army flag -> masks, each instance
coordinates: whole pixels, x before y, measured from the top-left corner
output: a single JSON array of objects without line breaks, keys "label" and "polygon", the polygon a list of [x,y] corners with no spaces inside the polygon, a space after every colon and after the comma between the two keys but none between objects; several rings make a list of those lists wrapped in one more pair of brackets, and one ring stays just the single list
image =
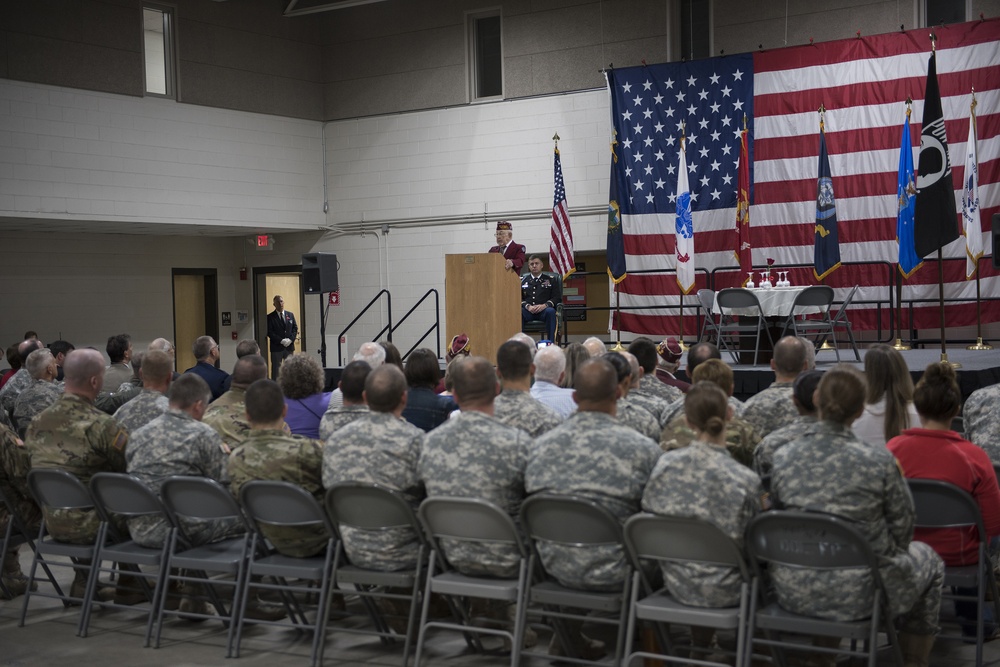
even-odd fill
[{"label": "army flag", "polygon": [[679,288],[685,294],[690,293],[695,284],[695,279],[693,225],[690,189],[688,183],[688,169],[686,160],[685,139],[682,133],[679,154],[678,183],[676,193],[675,237],[676,267],[676,277]]},{"label": "army flag", "polygon": [[978,166],[977,131],[975,109],[977,103],[974,96],[970,108],[969,130],[966,146],[966,157],[963,184],[963,197],[962,201],[963,217],[963,231],[966,241],[966,255],[967,261],[966,278],[969,279],[976,275],[979,259],[984,255],[983,238],[980,216],[980,206],[978,190]]}]

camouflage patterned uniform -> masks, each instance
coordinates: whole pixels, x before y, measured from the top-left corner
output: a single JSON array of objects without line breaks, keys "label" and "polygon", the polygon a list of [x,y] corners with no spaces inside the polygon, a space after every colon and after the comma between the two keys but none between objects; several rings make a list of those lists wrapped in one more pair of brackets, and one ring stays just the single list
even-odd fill
[{"label": "camouflage patterned uniform", "polygon": [[[760,440],[753,426],[739,417],[733,417],[728,423],[726,429],[726,447],[735,460],[748,467],[752,467],[753,455],[755,449]],[[696,439],[695,433],[687,426],[685,415],[681,414],[677,417],[663,430],[660,440],[661,447],[665,452],[685,447]]]},{"label": "camouflage patterned uniform", "polygon": [[[683,398],[670,404],[665,412],[663,416],[666,421],[661,420],[661,426],[666,426],[680,415],[683,415],[684,403]],[[745,406],[743,402],[732,396],[728,396],[728,404],[733,410],[733,417],[741,417]]]},{"label": "camouflage patterned uniform", "polygon": [[640,380],[639,386],[631,391],[630,395],[637,393],[643,395],[649,395],[658,397],[669,404],[684,397],[684,393],[676,387],[664,383],[657,379],[655,374],[644,375]]},{"label": "camouflage patterned uniform", "polygon": [[14,401],[13,418],[19,436],[23,438],[32,419],[39,413],[53,404],[63,392],[63,384],[39,379],[32,379],[31,384],[20,392]]},{"label": "camouflage patterned uniform", "polygon": [[[545,492],[563,495],[577,495],[594,501],[608,510],[622,522],[638,511],[644,487],[661,453],[655,442],[620,424],[615,418],[602,412],[576,412],[563,424],[538,439],[530,446],[525,475],[525,485],[527,493]],[[627,557],[619,545],[579,547],[540,543],[536,546],[546,571],[564,585],[572,588],[596,590],[620,590],[628,571]]]},{"label": "camouflage patterned uniform", "polygon": [[[301,487],[314,496],[322,507],[324,492],[321,479],[322,469],[322,444],[316,440],[297,435],[286,434],[283,430],[270,430],[252,429],[243,444],[233,451],[229,458],[228,467],[232,494],[239,500],[242,485],[253,480],[272,480],[289,482]],[[281,554],[293,557],[307,557],[319,553],[325,549],[330,536],[322,526],[292,527],[261,526],[262,532]]]},{"label": "camouflage patterned uniform", "polygon": [[541,403],[530,395],[528,391],[504,389],[494,402],[494,417],[504,423],[522,429],[533,437],[537,437],[557,426],[563,422],[563,417],[551,408]]},{"label": "camouflage patterned uniform", "polygon": [[[759,478],[751,471],[734,461],[724,448],[696,440],[685,448],[668,452],[662,456],[651,474],[642,499],[642,510],[663,515],[700,518],[711,521],[742,546],[746,523],[759,511],[762,491]],[[736,569],[713,565],[669,563],[663,562],[661,566],[665,582],[671,594],[685,604],[706,607],[732,606],[738,603],[742,581]]]},{"label": "camouflage patterned uniform", "polygon": [[319,434],[321,439],[325,441],[335,432],[352,422],[367,416],[370,411],[367,405],[356,405],[346,406],[342,405],[336,408],[331,408],[326,411],[323,416],[319,428]]},{"label": "camouflage patterned uniform", "polygon": [[0,406],[8,415],[12,415],[16,399],[20,392],[29,386],[33,381],[33,379],[25,368],[21,368],[14,374],[0,390]]},{"label": "camouflage patterned uniform", "polygon": [[623,425],[655,441],[659,440],[661,430],[656,418],[647,410],[633,403],[630,397],[619,399],[617,403],[617,419]]},{"label": "camouflage patterned uniform", "polygon": [[[125,452],[128,436],[112,417],[102,412],[84,398],[77,395],[64,393],[55,403],[35,417],[28,429],[25,443],[31,458],[31,468],[63,468],[88,485],[93,474],[104,471],[125,472]],[[44,510],[45,520],[49,532],[60,541],[86,543],[95,539],[100,522],[95,510]]]},{"label": "camouflage patterned uniform", "polygon": [[202,421],[215,430],[230,449],[234,450],[241,445],[249,434],[250,426],[245,412],[245,389],[239,388],[232,388],[210,404],[203,417]]},{"label": "camouflage patterned uniform", "polygon": [[[328,440],[323,451],[322,481],[326,489],[340,482],[355,481],[377,483],[400,491],[415,510],[425,494],[417,472],[417,467],[425,435],[423,430],[390,413],[371,412],[336,431],[336,436]],[[341,531],[347,556],[353,565],[384,571],[391,571],[415,567],[419,546],[416,536],[410,528],[394,528],[385,530],[371,531],[342,526]]]},{"label": "camouflage patterned uniform", "polygon": [[[178,475],[207,477],[222,482],[226,481],[227,455],[222,451],[222,439],[212,428],[196,420],[186,413],[171,409],[131,435],[126,454],[128,472],[136,476],[157,494],[163,481],[171,476]],[[185,531],[194,545],[210,543],[244,533],[243,521],[221,520],[191,521],[184,524]],[[154,516],[129,519],[129,529],[133,539],[144,547],[161,547],[166,539],[169,526],[165,520]]]},{"label": "camouflage patterned uniform", "polygon": [[661,429],[669,422],[664,421],[664,416],[668,413],[671,405],[672,404],[655,395],[641,393],[633,388],[629,393],[627,398],[629,403],[646,411],[652,415]]},{"label": "camouflage patterned uniform", "polygon": [[[771,489],[778,507],[786,509],[808,509],[823,511],[846,519],[866,537],[880,563],[880,571],[892,613],[902,615],[901,631],[917,635],[932,635],[937,632],[944,563],[929,545],[912,541],[915,511],[908,487],[892,454],[883,447],[873,447],[857,438],[849,428],[821,420],[800,439],[781,448],[775,455]],[[855,570],[827,572],[773,567],[772,579],[782,606],[794,612],[836,620],[852,620],[866,617],[871,609],[873,591],[870,577]]]},{"label": "camouflage patterned uniform", "polygon": [[801,438],[804,434],[812,429],[816,423],[816,417],[807,415],[800,415],[790,424],[774,431],[763,438],[754,451],[753,468],[760,478],[765,490],[770,491],[770,482],[773,466],[773,459],[778,449]]},{"label": "camouflage patterned uniform", "polygon": [[[5,498],[15,506],[18,513],[30,529],[36,530],[41,517],[41,512],[31,497],[26,480],[31,464],[29,454],[22,441],[12,430],[5,426],[0,426],[0,488]],[[0,532],[5,531],[10,518],[6,503],[0,503]]]},{"label": "camouflage patterned uniform", "polygon": [[992,409],[1000,398],[1000,384],[994,384],[974,391],[965,403],[963,410],[963,419],[966,438],[985,450],[994,464],[1000,463],[1000,413]]},{"label": "camouflage patterned uniform", "polygon": [[99,409],[109,415],[112,415],[122,406],[139,395],[141,390],[137,386],[132,388],[112,393],[102,391],[95,400],[94,405]]},{"label": "camouflage patterned uniform", "polygon": [[[524,470],[530,439],[526,433],[479,412],[469,411],[461,413],[427,434],[418,465],[418,475],[425,485],[428,496],[450,496],[480,498],[495,504],[516,520],[524,497]],[[442,547],[449,562],[460,572],[472,576],[517,577],[520,556],[515,548],[451,542],[443,539]]]},{"label": "camouflage patterned uniform", "polygon": [[138,396],[116,410],[113,416],[129,433],[133,433],[166,412],[169,407],[169,401],[167,397],[158,391],[147,389],[143,389]]},{"label": "camouflage patterned uniform", "polygon": [[798,417],[798,412],[792,400],[793,382],[774,382],[767,388],[751,397],[747,400],[741,417],[754,426],[757,433],[762,437],[793,422]]}]

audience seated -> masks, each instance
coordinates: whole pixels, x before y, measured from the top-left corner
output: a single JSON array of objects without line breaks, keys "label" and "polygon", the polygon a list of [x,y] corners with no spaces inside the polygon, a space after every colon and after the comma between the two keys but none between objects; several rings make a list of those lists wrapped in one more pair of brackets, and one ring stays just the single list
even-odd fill
[{"label": "audience seated", "polygon": [[[22,441],[13,430],[4,425],[0,425],[0,492],[13,506],[32,534],[37,532],[42,513],[32,498],[27,486],[26,479],[31,466],[29,454]],[[28,578],[21,570],[19,559],[19,544],[2,554],[2,571],[0,575],[4,584],[14,596],[22,595],[27,589]],[[0,503],[0,532],[5,532],[11,519],[6,503]],[[2,590],[0,590],[0,600],[10,598],[5,598]]]},{"label": "audience seated", "polygon": [[770,365],[775,374],[775,381],[770,386],[747,399],[741,417],[753,425],[760,436],[764,436],[794,421],[798,414],[792,402],[792,384],[798,375],[809,368],[809,358],[808,350],[813,346],[802,338],[794,336],[785,336],[775,343]]},{"label": "audience seated", "polygon": [[864,358],[866,393],[864,414],[854,422],[853,431],[861,439],[873,445],[885,446],[887,442],[907,428],[918,423],[919,418],[912,403],[913,383],[906,362],[898,351],[886,344],[877,344],[868,349]]},{"label": "audience seated", "polygon": [[1000,463],[1000,411],[993,409],[996,404],[1000,403],[1000,384],[995,384],[975,390],[968,398],[962,410],[965,435],[969,440],[979,446],[987,453],[994,464]]},{"label": "audience seated", "polygon": [[106,349],[111,364],[106,368],[102,391],[113,393],[117,391],[122,383],[129,381],[133,376],[133,371],[130,363],[132,355],[132,345],[130,336],[124,333],[108,337]]},{"label": "audience seated", "polygon": [[606,353],[607,349],[604,343],[599,338],[591,336],[584,340],[583,345],[587,350],[592,358],[599,357]]},{"label": "audience seated", "polygon": [[559,386],[565,374],[566,358],[561,348],[553,345],[538,349],[534,356],[535,374],[535,381],[530,390],[531,396],[540,402],[556,411],[562,418],[568,418],[576,409],[576,405],[572,398],[572,389]]},{"label": "audience seated", "polygon": [[216,367],[221,355],[219,346],[212,337],[205,335],[197,338],[192,346],[192,352],[197,362],[195,366],[185,370],[185,374],[192,373],[202,378],[208,385],[212,393],[212,400],[218,399],[225,391],[225,384],[230,374]]},{"label": "audience seated", "polygon": [[658,362],[655,371],[655,378],[686,393],[690,387],[690,383],[680,380],[675,375],[679,367],[683,351],[678,340],[671,336],[660,342],[656,347]]},{"label": "audience seated", "polygon": [[[721,359],[721,354],[717,346],[707,341],[703,341],[695,344],[689,348],[686,359],[686,374],[688,378],[693,378],[693,374],[698,365],[709,359]],[[677,400],[670,404],[661,421],[661,426],[664,426],[683,412],[683,400]],[[744,403],[730,394],[728,404],[733,410],[733,416],[740,417],[744,408]]]},{"label": "audience seated", "polygon": [[533,437],[537,437],[563,422],[563,417],[553,409],[543,404],[531,396],[530,392],[532,376],[535,370],[532,349],[516,340],[509,340],[499,347],[497,353],[497,374],[500,380],[502,389],[494,403],[494,417],[500,421],[523,430]]},{"label": "audience seated", "polygon": [[765,489],[769,491],[774,454],[782,447],[797,440],[814,427],[817,417],[817,409],[814,402],[814,393],[824,373],[811,369],[799,375],[793,383],[792,401],[798,413],[797,417],[789,424],[772,432],[763,438],[754,451],[753,468],[760,478]]},{"label": "audience seated", "polygon": [[17,346],[16,358],[20,361],[21,367],[9,379],[0,391],[0,406],[5,414],[7,421],[11,421],[17,396],[32,383],[32,378],[24,364],[27,358],[31,353],[44,347],[43,343],[36,339],[27,339]]},{"label": "audience seated", "polygon": [[321,421],[319,429],[320,439],[326,442],[332,434],[347,424],[367,415],[369,409],[364,400],[363,395],[365,382],[372,369],[366,361],[352,361],[344,369],[338,384],[338,390],[341,391],[342,399],[341,405],[336,408],[328,408]]},{"label": "audience seated", "polygon": [[26,359],[25,366],[32,379],[31,383],[19,393],[14,403],[14,407],[12,416],[18,435],[23,438],[32,419],[39,413],[54,403],[62,393],[63,386],[55,381],[58,371],[54,357],[49,349],[43,348],[31,352]]},{"label": "audience seated", "polygon": [[161,351],[151,351],[143,354],[139,372],[142,382],[142,389],[138,396],[129,401],[115,411],[114,417],[129,433],[133,433],[167,411],[170,403],[166,395],[172,381],[173,371],[172,367],[173,361],[169,355]]},{"label": "audience seated", "polygon": [[633,392],[642,395],[650,395],[660,398],[668,404],[683,398],[683,392],[677,387],[664,383],[657,379],[655,374],[658,362],[657,346],[655,342],[645,337],[638,337],[628,346],[628,352],[636,356],[639,364],[643,371],[643,375],[639,387]]},{"label": "audience seated", "polygon": [[[62,383],[64,376],[63,367],[66,355],[76,347],[73,344],[64,340],[57,340],[47,346],[55,358],[58,370],[56,380]],[[0,382],[0,387],[2,387],[2,382]]]},{"label": "audience seated", "polygon": [[567,362],[566,369],[562,380],[560,386],[568,388],[574,388],[573,380],[576,370],[582,363],[590,358],[590,353],[581,343],[571,343],[563,349]]},{"label": "audience seated", "polygon": [[661,431],[657,418],[645,408],[634,402],[630,397],[633,388],[637,386],[641,375],[641,370],[634,355],[627,352],[610,352],[602,355],[616,369],[620,397],[617,402],[617,418],[620,423],[657,442]]},{"label": "audience seated", "polygon": [[405,368],[405,376],[408,386],[406,405],[402,415],[404,419],[426,432],[445,422],[457,406],[450,397],[438,395],[435,390],[441,378],[439,361],[435,353],[427,348],[419,348],[409,354]]},{"label": "audience seated", "polygon": [[249,355],[239,359],[234,366],[230,389],[210,405],[203,418],[203,422],[213,428],[220,436],[227,449],[234,450],[245,440],[251,427],[246,417],[245,398],[246,389],[257,380],[267,377],[267,362],[261,355]]},{"label": "audience seated", "polygon": [[[351,360],[354,361],[363,361],[367,363],[372,370],[382,365],[386,360],[386,349],[377,343],[371,342],[366,342],[361,345],[358,351]],[[343,402],[343,394],[339,388],[331,392],[328,408],[330,410],[340,407]]]},{"label": "audience seated", "polygon": [[285,402],[288,409],[284,419],[292,433],[319,440],[319,425],[330,401],[331,394],[323,392],[325,377],[323,369],[317,360],[306,353],[300,352],[285,358],[279,368],[278,382],[285,396]]}]

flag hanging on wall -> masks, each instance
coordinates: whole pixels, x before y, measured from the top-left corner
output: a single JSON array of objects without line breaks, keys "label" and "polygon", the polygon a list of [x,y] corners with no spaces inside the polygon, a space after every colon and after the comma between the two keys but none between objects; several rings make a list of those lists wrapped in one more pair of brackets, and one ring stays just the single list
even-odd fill
[{"label": "flag hanging on wall", "polygon": [[837,215],[834,191],[825,136],[823,115],[821,114],[816,208],[814,234],[814,275],[818,280],[822,280],[835,270],[841,266]]},{"label": "flag hanging on wall", "polygon": [[680,142],[678,174],[678,182],[676,194],[675,237],[675,248],[677,265],[676,274],[677,283],[682,293],[689,294],[695,283],[695,259],[694,234],[691,210],[691,195],[688,183],[685,144],[685,138],[682,131]]},{"label": "flag hanging on wall", "polygon": [[914,217],[916,194],[915,174],[913,160],[913,149],[910,128],[910,118],[911,110],[908,106],[902,131],[897,182],[897,197],[898,207],[897,218],[898,270],[905,278],[909,278],[923,263],[916,254],[914,243]]},{"label": "flag hanging on wall", "polygon": [[554,200],[552,212],[552,219],[549,261],[552,271],[561,276],[564,280],[575,271],[573,239],[565,192],[565,185],[561,166],[560,153],[557,146],[554,150]]},{"label": "flag hanging on wall", "polygon": [[741,273],[748,277],[740,281],[744,286],[752,269],[752,246],[750,232],[750,202],[749,198],[750,186],[750,180],[749,175],[752,167],[749,162],[748,137],[748,132],[745,126],[747,116],[744,116],[744,128],[740,135],[740,147],[739,162],[737,168],[736,241],[735,254],[740,266]]},{"label": "flag hanging on wall", "polygon": [[969,131],[967,136],[965,168],[964,172],[962,205],[963,215],[963,231],[966,241],[966,256],[967,260],[966,277],[968,279],[976,275],[979,259],[983,256],[984,251],[978,189],[978,143],[977,138],[976,115],[975,110],[977,104],[974,93],[970,108]]}]

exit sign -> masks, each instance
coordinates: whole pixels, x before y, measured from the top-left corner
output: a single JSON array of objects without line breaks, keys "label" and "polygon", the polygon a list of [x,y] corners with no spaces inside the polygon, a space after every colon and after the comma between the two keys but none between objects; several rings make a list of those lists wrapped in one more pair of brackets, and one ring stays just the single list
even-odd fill
[{"label": "exit sign", "polygon": [[267,234],[263,234],[255,236],[255,246],[257,250],[273,250],[273,237]]}]

